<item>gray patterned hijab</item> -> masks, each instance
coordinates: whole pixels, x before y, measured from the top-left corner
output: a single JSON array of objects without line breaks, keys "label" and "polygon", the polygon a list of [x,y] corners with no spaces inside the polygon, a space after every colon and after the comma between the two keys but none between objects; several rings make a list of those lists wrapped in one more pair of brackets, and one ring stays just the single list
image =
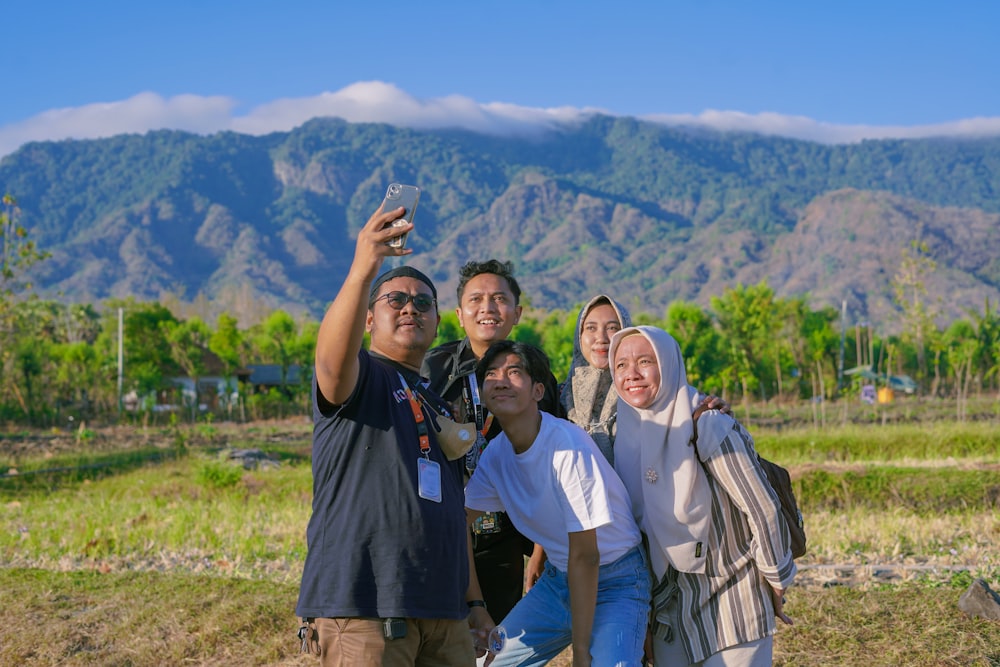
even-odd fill
[{"label": "gray patterned hijab", "polygon": [[599,294],[590,299],[580,310],[575,330],[573,356],[566,380],[560,394],[560,401],[566,410],[568,419],[587,430],[609,462],[614,463],[613,445],[615,436],[617,408],[617,395],[614,391],[610,369],[600,369],[591,366],[583,355],[581,344],[581,335],[584,322],[590,311],[598,305],[609,304],[616,312],[622,328],[631,327],[631,317],[624,306],[607,295]]}]

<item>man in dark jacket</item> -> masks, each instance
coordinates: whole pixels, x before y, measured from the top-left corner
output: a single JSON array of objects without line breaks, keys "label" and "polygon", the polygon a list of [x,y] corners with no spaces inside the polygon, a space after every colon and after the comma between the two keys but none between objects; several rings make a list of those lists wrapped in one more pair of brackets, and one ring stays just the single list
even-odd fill
[{"label": "man in dark jacket", "polygon": [[[492,259],[484,262],[469,262],[462,267],[457,292],[459,306],[456,311],[460,324],[466,333],[466,338],[443,344],[429,351],[424,358],[421,374],[430,379],[430,389],[451,403],[457,413],[457,421],[475,422],[479,432],[477,442],[466,457],[467,473],[472,475],[482,449],[501,431],[500,426],[486,410],[480,399],[475,374],[475,365],[493,342],[506,339],[519,320],[522,310],[520,303],[521,290],[513,274],[511,263]],[[499,622],[540,575],[544,564],[544,552],[517,532],[504,513],[488,513],[476,521],[473,537],[476,568],[482,592],[491,616]],[[563,418],[565,413],[558,400],[558,384],[551,374],[545,383],[545,394],[539,405],[542,410]],[[531,555],[526,571],[523,562],[526,554]]]}]

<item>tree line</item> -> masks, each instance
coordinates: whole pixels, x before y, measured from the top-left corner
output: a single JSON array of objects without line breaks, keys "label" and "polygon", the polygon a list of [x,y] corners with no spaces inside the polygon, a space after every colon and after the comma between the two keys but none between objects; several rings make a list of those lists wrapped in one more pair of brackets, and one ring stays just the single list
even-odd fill
[{"label": "tree line", "polygon": [[[0,422],[53,427],[74,420],[148,419],[160,406],[192,404],[182,414],[197,420],[205,415],[244,419],[308,413],[318,321],[307,317],[298,319],[280,309],[247,327],[225,311],[212,324],[197,317],[180,318],[161,303],[109,298],[101,307],[36,298],[24,278],[27,267],[46,258],[19,222],[16,201],[4,196],[0,218]],[[936,305],[927,297],[926,280],[936,267],[924,243],[914,242],[904,249],[892,285],[903,323],[901,333],[881,336],[867,324],[848,324],[834,308],[810,309],[805,296],[780,298],[766,282],[727,289],[706,307],[677,300],[660,316],[644,313],[638,296],[629,303],[637,324],[657,324],[680,342],[691,384],[734,401],[828,400],[857,395],[862,384],[888,383],[890,376],[910,375],[923,395],[958,398],[959,412],[969,394],[996,390],[1000,384],[1000,316],[990,303],[941,329],[936,323]],[[540,346],[549,356],[556,379],[564,379],[572,357],[574,334],[580,303],[564,309],[527,309],[511,337]],[[238,381],[250,364],[266,364],[276,368],[282,381],[264,390]],[[463,337],[456,314],[444,305],[436,344]],[[229,389],[212,396],[200,396],[199,378],[220,375]],[[196,395],[187,398],[174,382],[179,376],[192,379]],[[122,398],[126,395],[136,398],[123,413]],[[843,372],[859,366],[867,371],[857,376]],[[212,407],[205,413],[197,408],[202,402]]]},{"label": "tree line", "polygon": [[[214,374],[221,374],[237,389],[239,372],[250,364],[272,364],[295,381],[263,391],[245,384],[239,388],[239,413],[226,395],[193,397],[195,402],[213,406],[207,413],[219,418],[249,419],[308,413],[312,363],[318,322],[276,309],[262,321],[245,328],[226,312],[211,324],[196,316],[181,320],[161,304],[129,299],[107,301],[100,310],[91,305],[31,299],[6,304],[2,334],[3,383],[0,387],[0,422],[42,426],[65,425],[68,419],[95,421],[149,419],[161,403],[178,405],[180,418],[205,419],[206,411],[188,411],[173,378],[190,377],[196,387],[208,373],[208,351],[216,358]],[[810,310],[803,298],[778,298],[766,283],[735,287],[712,299],[709,309],[689,302],[673,302],[661,318],[643,312],[635,316],[635,323],[659,325],[673,334],[682,346],[690,382],[703,390],[721,395],[732,401],[787,401],[856,397],[861,383],[883,384],[890,375],[912,375],[921,393],[962,399],[971,393],[997,389],[1000,348],[1000,318],[991,307],[942,329],[924,327],[919,340],[913,331],[881,338],[859,324],[842,333],[840,314],[833,309]],[[571,358],[578,307],[545,311],[527,308],[511,337],[540,346],[549,356],[557,379],[564,380]],[[444,311],[436,344],[464,336],[453,311]],[[840,370],[861,365],[875,371],[875,379],[855,379]],[[123,414],[120,399],[125,393],[141,400]],[[122,371],[119,385],[119,309],[121,316]]]}]

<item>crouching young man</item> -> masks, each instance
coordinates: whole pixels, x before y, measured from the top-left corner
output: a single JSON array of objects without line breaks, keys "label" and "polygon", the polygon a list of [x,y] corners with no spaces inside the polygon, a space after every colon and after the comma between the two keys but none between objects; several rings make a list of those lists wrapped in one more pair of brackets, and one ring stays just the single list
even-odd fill
[{"label": "crouching young man", "polygon": [[521,533],[544,548],[549,558],[541,578],[501,622],[507,632],[507,647],[494,658],[493,666],[545,664],[572,643],[574,665],[641,666],[650,600],[650,582],[640,537],[624,485],[586,432],[580,427],[539,410],[538,403],[544,393],[544,381],[550,374],[548,359],[540,349],[527,344],[504,340],[491,345],[476,367],[484,403],[500,423],[503,431],[486,449],[466,488],[466,511],[470,524],[483,512],[504,511]]}]

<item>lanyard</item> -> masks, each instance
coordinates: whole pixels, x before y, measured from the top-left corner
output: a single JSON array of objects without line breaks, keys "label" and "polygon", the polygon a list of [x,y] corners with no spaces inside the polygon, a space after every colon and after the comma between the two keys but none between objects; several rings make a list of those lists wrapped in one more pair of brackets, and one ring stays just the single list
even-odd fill
[{"label": "lanyard", "polygon": [[420,448],[421,453],[424,457],[429,459],[430,448],[428,430],[423,412],[420,405],[402,374],[397,371],[401,383],[413,413],[417,428]]},{"label": "lanyard", "polygon": [[481,403],[477,382],[474,375],[466,375],[467,384],[470,392],[470,400],[472,404],[474,419],[476,423],[477,429],[482,429],[484,421],[483,416],[483,410]]},{"label": "lanyard", "polygon": [[470,392],[470,398],[473,408],[474,417],[477,429],[485,438],[492,424],[493,418],[493,414],[486,414],[486,409],[482,406],[478,388],[478,384],[474,375],[471,374],[466,376],[467,382]]}]

